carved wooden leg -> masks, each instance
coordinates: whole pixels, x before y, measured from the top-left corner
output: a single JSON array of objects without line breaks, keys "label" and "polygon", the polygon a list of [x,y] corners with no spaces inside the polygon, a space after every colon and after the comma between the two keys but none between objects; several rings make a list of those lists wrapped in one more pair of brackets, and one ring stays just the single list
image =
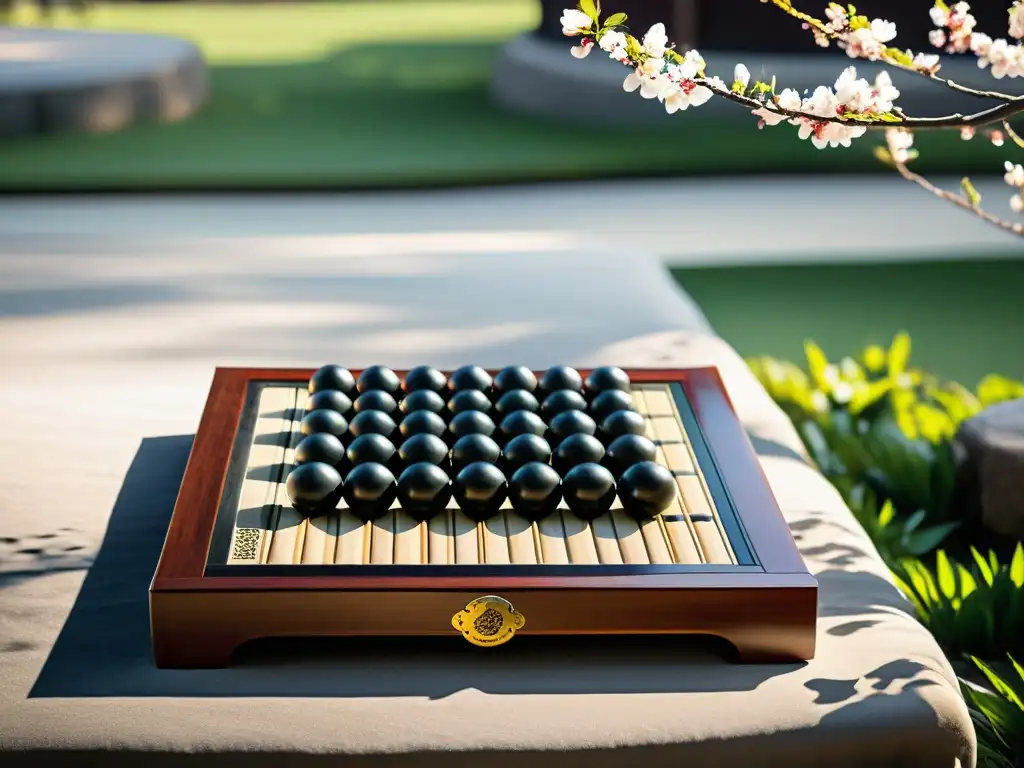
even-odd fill
[{"label": "carved wooden leg", "polygon": [[795,627],[774,629],[759,628],[751,629],[738,628],[734,631],[724,632],[720,635],[735,647],[737,654],[736,661],[741,664],[793,663],[803,662],[813,658],[815,653],[815,631],[812,627],[802,628]]}]

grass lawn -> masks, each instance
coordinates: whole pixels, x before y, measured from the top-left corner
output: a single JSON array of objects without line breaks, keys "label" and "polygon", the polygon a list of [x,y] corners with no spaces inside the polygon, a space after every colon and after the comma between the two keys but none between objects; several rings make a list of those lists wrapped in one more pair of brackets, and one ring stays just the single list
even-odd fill
[{"label": "grass lawn", "polygon": [[[872,141],[864,140],[850,149],[816,151],[787,128],[757,132],[752,124],[698,124],[680,116],[676,124],[646,132],[641,141],[627,129],[563,124],[507,114],[487,100],[490,66],[502,42],[535,25],[539,11],[533,0],[503,0],[498,4],[466,0],[378,0],[371,2],[232,4],[124,4],[95,6],[86,26],[99,29],[165,33],[193,39],[203,50],[211,70],[213,97],[201,114],[177,125],[140,125],[118,134],[33,137],[0,143],[0,190],[283,188],[345,188],[592,178],[601,176],[806,171],[875,171],[881,168],[871,157]],[[1001,168],[1004,153],[980,141],[965,143],[952,134],[922,136],[922,172],[970,172]],[[17,13],[18,24],[35,23],[29,8]],[[59,26],[80,26],[73,15],[60,15]]]},{"label": "grass lawn", "polygon": [[672,273],[701,306],[718,332],[744,355],[768,355],[803,362],[802,340],[813,337],[833,360],[859,351],[866,344],[879,343],[887,347],[895,331],[906,330],[913,339],[913,364],[972,388],[983,375],[994,372],[1017,378],[1024,377],[1024,318],[1020,311],[1024,285],[1024,261],[982,260],[900,264],[777,266],[730,268],[675,269]]}]

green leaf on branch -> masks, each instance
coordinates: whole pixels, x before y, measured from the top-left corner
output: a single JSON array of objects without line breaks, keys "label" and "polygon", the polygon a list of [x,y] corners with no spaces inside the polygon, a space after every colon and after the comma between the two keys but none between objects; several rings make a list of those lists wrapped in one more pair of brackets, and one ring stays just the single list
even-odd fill
[{"label": "green leaf on branch", "polygon": [[579,0],[578,9],[596,22],[599,17],[599,11],[597,5],[595,4],[595,0]]},{"label": "green leaf on branch", "polygon": [[961,191],[972,207],[978,207],[981,203],[981,196],[973,185],[968,177],[963,177],[961,181]]},{"label": "green leaf on branch", "polygon": [[1024,138],[1017,134],[1008,122],[1004,122],[1003,126],[1007,134],[1018,147],[1024,148]]},{"label": "green leaf on branch", "polygon": [[873,153],[876,159],[885,164],[891,167],[895,167],[895,164],[889,151],[886,147],[878,145],[873,148]]},{"label": "green leaf on branch", "polygon": [[902,51],[894,47],[886,47],[884,50],[884,58],[901,65],[909,67],[913,66],[914,56],[911,50]]},{"label": "green leaf on branch", "polygon": [[934,6],[944,12],[948,13],[950,11],[950,7],[942,0],[935,0]]},{"label": "green leaf on branch", "polygon": [[607,29],[616,26],[624,24],[627,20],[627,14],[619,12],[611,15],[605,20],[604,25]]}]

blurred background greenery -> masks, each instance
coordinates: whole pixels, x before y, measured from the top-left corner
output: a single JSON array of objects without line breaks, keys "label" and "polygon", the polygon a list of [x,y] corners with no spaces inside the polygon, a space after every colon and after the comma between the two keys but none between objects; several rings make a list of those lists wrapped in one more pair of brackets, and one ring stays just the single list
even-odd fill
[{"label": "blurred background greenery", "polygon": [[[52,19],[55,26],[170,34],[188,39],[200,46],[210,70],[213,97],[198,115],[175,125],[139,125],[117,134],[31,138],[0,143],[0,190],[312,188],[360,188],[690,174],[879,172],[868,141],[842,151],[814,152],[790,130],[754,131],[746,121],[683,120],[644,130],[642,141],[629,128],[574,124],[510,114],[491,102],[487,89],[492,64],[502,44],[538,25],[539,0],[373,0],[361,2],[331,0],[317,3],[125,3],[93,5],[84,20],[62,7]],[[1001,167],[1003,153],[984,142],[961,142],[956,134],[937,133],[921,137],[921,172],[966,173]],[[41,20],[34,6],[20,5],[13,14],[14,24],[31,25]]]},{"label": "blurred background greenery", "polygon": [[[565,122],[510,113],[494,103],[487,90],[492,66],[502,45],[539,24],[540,0],[326,0],[322,2],[172,2],[95,4],[84,17],[63,6],[48,21],[30,4],[16,5],[11,24],[159,33],[188,38],[200,48],[208,64],[213,94],[198,114],[176,124],[139,124],[115,133],[43,135],[0,141],[0,192],[261,190],[387,188],[631,177],[717,175],[738,177],[771,173],[893,173],[872,157],[873,141],[864,140],[847,149],[816,152],[789,130],[757,131],[745,120],[679,119],[637,133],[628,127]],[[919,362],[939,375],[971,383],[993,369],[1015,376],[1024,371],[1024,345],[1019,344],[1018,297],[1024,293],[1024,264],[983,253],[943,254],[941,263],[928,259],[901,264],[897,254],[881,252],[872,261],[853,264],[676,269],[674,275],[705,309],[716,328],[743,353],[798,357],[809,328],[824,346],[843,349],[885,342],[897,327],[913,333]],[[1001,169],[1006,151],[984,141],[962,142],[956,133],[937,132],[918,137],[922,154],[916,169],[925,173],[979,173]]]}]

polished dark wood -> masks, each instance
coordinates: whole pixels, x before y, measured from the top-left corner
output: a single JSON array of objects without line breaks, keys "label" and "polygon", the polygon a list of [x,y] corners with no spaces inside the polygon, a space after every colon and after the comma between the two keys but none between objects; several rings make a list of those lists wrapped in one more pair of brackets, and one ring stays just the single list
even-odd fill
[{"label": "polished dark wood", "polygon": [[713,634],[733,643],[742,661],[786,661],[810,659],[814,656],[817,612],[817,583],[806,568],[747,436],[736,415],[716,368],[627,370],[633,382],[678,382],[691,406],[709,452],[739,520],[757,565],[689,567],[665,573],[667,566],[635,566],[625,575],[581,571],[579,575],[529,575],[530,566],[514,566],[509,575],[437,575],[423,576],[395,565],[395,575],[303,575],[303,566],[295,566],[294,576],[225,575],[223,566],[207,574],[209,550],[249,385],[258,382],[306,382],[313,370],[224,368],[216,370],[150,591],[151,626],[156,665],[170,668],[224,666],[235,647],[248,640],[266,637],[321,635],[426,635],[451,633],[450,617],[473,598],[495,593],[512,602],[527,618],[522,634]]}]

